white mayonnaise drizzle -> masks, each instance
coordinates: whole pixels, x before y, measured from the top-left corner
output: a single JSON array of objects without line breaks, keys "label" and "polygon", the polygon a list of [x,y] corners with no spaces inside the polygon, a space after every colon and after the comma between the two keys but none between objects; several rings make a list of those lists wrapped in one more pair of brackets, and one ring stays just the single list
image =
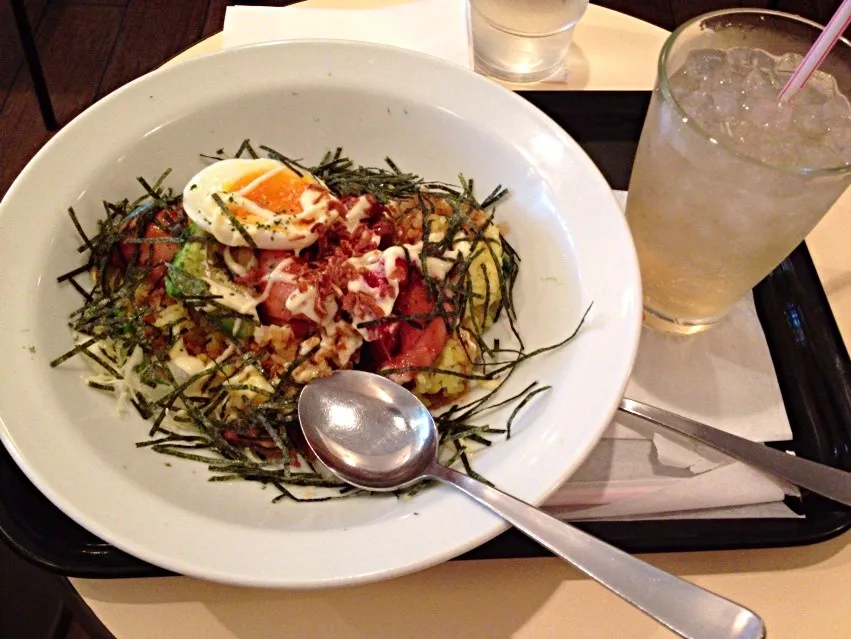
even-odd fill
[{"label": "white mayonnaise drizzle", "polygon": [[346,216],[345,226],[349,232],[353,232],[357,225],[361,223],[366,216],[367,212],[371,205],[370,200],[367,196],[360,196],[355,203],[347,213]]},{"label": "white mayonnaise drizzle", "polygon": [[238,277],[243,277],[248,274],[248,272],[256,266],[257,259],[252,252],[250,262],[245,266],[242,265],[233,258],[231,251],[231,247],[226,246],[223,252],[224,261],[229,270]]}]

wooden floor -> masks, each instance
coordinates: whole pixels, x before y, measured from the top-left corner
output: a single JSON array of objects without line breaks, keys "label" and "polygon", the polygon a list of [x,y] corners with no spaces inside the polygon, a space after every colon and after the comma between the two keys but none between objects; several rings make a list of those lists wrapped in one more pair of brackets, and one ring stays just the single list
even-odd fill
[{"label": "wooden floor", "polygon": [[[68,121],[95,101],[138,76],[155,68],[176,54],[222,28],[226,6],[237,2],[225,0],[27,0],[28,13],[60,125]],[[0,197],[4,194],[15,177],[35,153],[52,135],[43,125],[27,68],[24,63],[8,2],[0,0]],[[839,4],[839,0],[606,0],[597,3],[669,29],[696,15],[715,9],[734,6],[757,6],[774,8],[806,16],[824,24]],[[36,622],[42,603],[36,594],[22,599],[18,584],[35,582],[41,575],[22,561],[7,560],[0,563],[0,636],[31,639],[48,639],[41,631],[21,631],[28,619]],[[59,636],[51,639],[89,639],[86,631],[77,620],[60,625]],[[284,6],[295,1],[250,2],[242,0],[243,4]],[[4,633],[4,627],[19,630]]]},{"label": "wooden floor", "polygon": [[[96,100],[135,78],[155,68],[176,54],[222,28],[227,0],[28,0],[27,7],[50,92],[60,124],[65,123]],[[8,2],[0,2],[0,195],[4,192],[26,163],[51,135],[43,126],[28,71],[22,57]],[[254,4],[290,5],[294,0]]]},{"label": "wooden floor", "polygon": [[[160,64],[205,37],[221,29],[228,0],[27,0],[28,12],[60,123],[65,123],[94,101]],[[8,2],[0,2],[0,196],[4,193],[15,176],[51,135],[42,124],[27,69],[24,65]],[[770,6],[797,13],[825,22],[840,0],[781,0],[777,1],[707,0],[600,0],[599,4],[630,14],[669,29],[689,18],[709,10],[729,6]],[[248,2],[244,4],[287,5],[295,0],[281,0],[276,2]]]}]

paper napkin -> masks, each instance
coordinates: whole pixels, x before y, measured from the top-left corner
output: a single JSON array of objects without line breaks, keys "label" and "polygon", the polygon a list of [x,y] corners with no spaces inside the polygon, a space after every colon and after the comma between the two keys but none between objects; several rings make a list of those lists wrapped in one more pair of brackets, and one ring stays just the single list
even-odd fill
[{"label": "paper napkin", "polygon": [[290,39],[320,39],[353,40],[399,47],[438,57],[469,69],[473,68],[466,3],[460,0],[417,0],[378,8],[357,8],[367,6],[361,2],[352,2],[350,9],[330,9],[292,6],[283,8],[235,6],[227,8],[223,33],[223,46],[227,48],[254,43]]}]

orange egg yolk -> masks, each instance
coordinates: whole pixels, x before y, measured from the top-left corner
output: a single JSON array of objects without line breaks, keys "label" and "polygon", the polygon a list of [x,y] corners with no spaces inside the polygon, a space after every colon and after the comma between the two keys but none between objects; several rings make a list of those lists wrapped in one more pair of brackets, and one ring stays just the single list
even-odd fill
[{"label": "orange egg yolk", "polygon": [[[262,181],[249,192],[241,194],[247,199],[259,206],[275,213],[296,213],[302,210],[300,199],[305,190],[311,185],[315,183],[311,176],[307,175],[299,176],[288,170],[283,170]],[[243,189],[265,174],[267,171],[247,172],[225,187],[227,192],[234,193]],[[230,204],[230,210],[238,217],[246,222],[253,222],[257,216],[241,206]]]}]

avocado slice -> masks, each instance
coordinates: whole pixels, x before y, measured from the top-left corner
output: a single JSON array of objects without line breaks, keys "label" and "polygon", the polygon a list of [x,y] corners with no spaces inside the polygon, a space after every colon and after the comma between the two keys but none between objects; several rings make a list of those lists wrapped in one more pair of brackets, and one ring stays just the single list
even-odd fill
[{"label": "avocado slice", "polygon": [[[212,243],[201,241],[186,241],[173,258],[165,283],[167,294],[176,299],[183,297],[208,295],[214,287],[217,295],[226,292],[218,302],[243,314],[247,314],[238,306],[250,305],[254,298],[253,291],[232,281],[227,271],[215,265],[208,251],[212,248]],[[254,326],[251,321],[240,321],[237,331],[233,333],[239,318],[224,317],[213,320],[221,330],[241,339],[248,338],[253,334]],[[204,233],[192,223],[190,227],[190,236],[197,236]]]},{"label": "avocado slice", "polygon": [[[174,256],[167,276],[165,285],[167,294],[174,298],[206,294],[208,290],[200,291],[200,285],[204,282],[197,279],[207,277],[206,263],[207,259],[205,242],[187,241],[180,248]],[[192,277],[181,277],[181,271]],[[190,231],[194,237],[194,232]]]}]

